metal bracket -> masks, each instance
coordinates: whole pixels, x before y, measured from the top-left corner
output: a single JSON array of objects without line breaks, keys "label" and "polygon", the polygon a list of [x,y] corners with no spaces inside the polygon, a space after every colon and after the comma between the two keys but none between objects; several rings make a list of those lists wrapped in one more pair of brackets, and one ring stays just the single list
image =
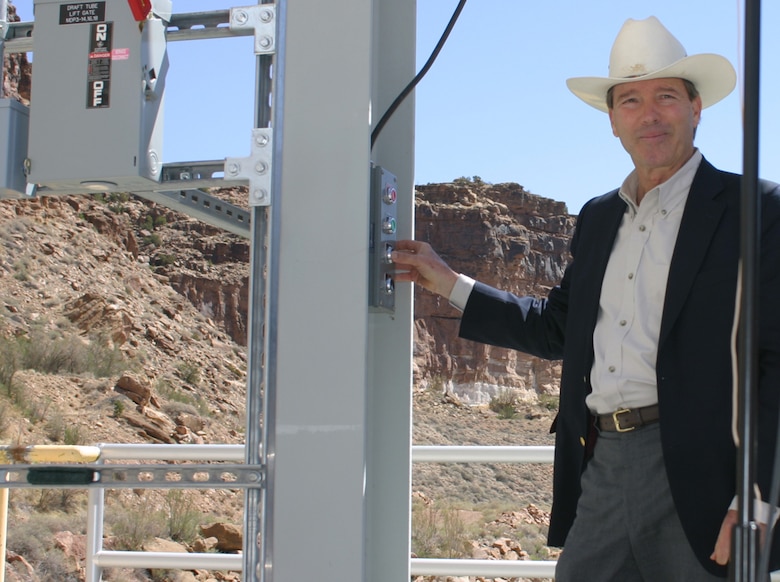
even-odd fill
[{"label": "metal bracket", "polygon": [[240,489],[261,488],[265,486],[265,467],[260,465],[216,464],[199,464],[177,465],[168,464],[120,465],[68,465],[64,466],[50,465],[15,465],[0,465],[0,479],[7,488],[89,488],[93,487],[114,488],[150,488],[159,489],[182,488],[221,488]]},{"label": "metal bracket", "polygon": [[250,156],[245,158],[225,158],[225,180],[249,180],[249,206],[270,206],[270,200],[272,165],[273,134],[271,128],[254,128],[252,132],[252,143]]},{"label": "metal bracket", "polygon": [[276,48],[275,40],[276,36],[276,10],[274,4],[260,4],[252,6],[230,8],[230,30],[254,29],[255,55],[267,55],[275,52]]}]

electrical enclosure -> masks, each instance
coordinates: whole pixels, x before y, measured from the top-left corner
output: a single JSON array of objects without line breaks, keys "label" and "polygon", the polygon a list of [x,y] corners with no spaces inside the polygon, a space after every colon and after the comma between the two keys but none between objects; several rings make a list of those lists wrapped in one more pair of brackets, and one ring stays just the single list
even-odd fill
[{"label": "electrical enclosure", "polygon": [[26,183],[24,167],[28,146],[29,108],[13,99],[0,99],[0,135],[5,137],[0,142],[0,198],[20,198],[25,195]]},{"label": "electrical enclosure", "polygon": [[28,181],[56,193],[100,191],[149,191],[160,180],[161,166],[165,76],[168,67],[165,36],[166,22],[156,14],[170,15],[170,0],[154,0],[154,17],[137,23],[126,0],[103,0],[92,2],[64,2],[57,0],[35,0],[35,55],[32,80],[29,150],[30,167]]}]

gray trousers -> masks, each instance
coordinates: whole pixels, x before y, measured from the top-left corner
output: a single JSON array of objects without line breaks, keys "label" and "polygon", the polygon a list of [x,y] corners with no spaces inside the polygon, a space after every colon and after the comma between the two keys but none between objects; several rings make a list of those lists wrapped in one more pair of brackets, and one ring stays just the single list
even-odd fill
[{"label": "gray trousers", "polygon": [[603,432],[599,436],[594,453],[582,477],[582,494],[578,503],[576,518],[556,567],[556,582],[723,582],[723,578],[708,573],[696,559],[686,539],[672,501],[662,453],[658,423],[626,433]]}]

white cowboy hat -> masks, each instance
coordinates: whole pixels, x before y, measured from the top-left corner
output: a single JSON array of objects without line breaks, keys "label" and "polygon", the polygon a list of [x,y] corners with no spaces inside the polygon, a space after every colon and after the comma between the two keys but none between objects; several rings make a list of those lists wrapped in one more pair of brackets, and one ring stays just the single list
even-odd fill
[{"label": "white cowboy hat", "polygon": [[608,77],[576,77],[567,80],[567,85],[574,94],[588,104],[604,112],[608,111],[606,96],[609,88],[625,82],[663,78],[683,78],[693,83],[701,96],[703,108],[713,105],[728,95],[736,85],[736,73],[730,62],[724,57],[714,54],[701,54],[688,56],[683,46],[663,25],[655,16],[642,20],[628,19],[620,30],[611,50]]}]

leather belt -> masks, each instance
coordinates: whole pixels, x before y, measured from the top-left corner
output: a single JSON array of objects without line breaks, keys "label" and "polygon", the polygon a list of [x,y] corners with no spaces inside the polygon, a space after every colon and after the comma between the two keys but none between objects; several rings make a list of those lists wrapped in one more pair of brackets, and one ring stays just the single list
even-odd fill
[{"label": "leather belt", "polygon": [[614,432],[628,432],[652,423],[658,422],[659,418],[659,408],[657,404],[645,407],[629,409],[621,409],[609,414],[597,415],[597,426],[601,431]]}]

